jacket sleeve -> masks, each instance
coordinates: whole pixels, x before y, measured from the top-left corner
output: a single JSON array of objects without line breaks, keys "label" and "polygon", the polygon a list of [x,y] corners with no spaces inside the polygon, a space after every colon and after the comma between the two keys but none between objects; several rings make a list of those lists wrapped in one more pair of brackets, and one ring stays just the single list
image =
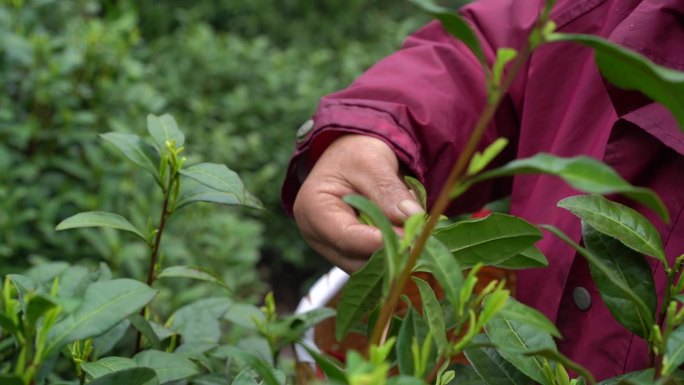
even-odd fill
[{"label": "jacket sleeve", "polygon": [[[385,141],[396,153],[406,172],[415,176],[426,185],[430,201],[434,200],[486,102],[485,80],[480,63],[465,45],[449,35],[438,22],[432,22],[408,38],[400,50],[377,63],[347,88],[322,99],[314,116],[311,131],[299,137],[297,147],[289,165],[282,191],[282,199],[285,209],[290,213],[297,192],[308,171],[328,145],[340,135],[351,133],[370,135]],[[517,1],[509,0],[485,0],[473,3],[461,11],[479,36],[486,56],[490,62],[499,46],[520,48],[538,12],[539,4],[536,0]],[[498,112],[481,145],[485,146],[498,137],[505,136],[512,140],[507,156],[513,157],[518,123],[516,104],[523,98],[514,96],[523,86],[524,80],[522,76],[514,85]],[[451,212],[478,208],[496,195],[504,194],[507,187],[505,181],[502,186],[486,185],[459,199]]]}]

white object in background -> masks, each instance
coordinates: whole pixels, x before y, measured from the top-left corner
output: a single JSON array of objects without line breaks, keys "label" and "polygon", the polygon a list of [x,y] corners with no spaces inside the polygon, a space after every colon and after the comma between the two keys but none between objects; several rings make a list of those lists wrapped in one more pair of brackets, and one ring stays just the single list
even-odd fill
[{"label": "white object in background", "polygon": [[[307,294],[299,303],[294,314],[301,314],[312,310],[321,308],[328,304],[331,299],[339,292],[348,280],[349,275],[341,269],[334,267],[327,273],[316,281]],[[295,347],[295,353],[298,361],[309,364],[315,371],[316,364],[314,359],[302,345],[298,344]],[[316,346],[314,337],[315,333],[314,328],[310,328],[304,334],[301,344],[303,344],[313,351],[320,352],[320,349]]]}]

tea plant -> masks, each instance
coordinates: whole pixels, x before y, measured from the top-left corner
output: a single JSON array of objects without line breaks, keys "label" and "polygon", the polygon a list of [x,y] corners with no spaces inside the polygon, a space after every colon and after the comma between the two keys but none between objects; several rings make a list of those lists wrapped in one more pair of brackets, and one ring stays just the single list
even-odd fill
[{"label": "tea plant", "polygon": [[[263,310],[234,300],[231,293],[231,282],[225,282],[215,273],[197,266],[180,265],[164,266],[163,236],[170,221],[185,207],[200,202],[260,209],[261,203],[246,190],[238,175],[224,165],[209,163],[187,165],[184,150],[185,137],[172,117],[149,115],[147,125],[152,143],[134,134],[108,133],[100,136],[115,147],[128,159],[152,176],[162,193],[158,220],[148,219],[146,228],[139,227],[118,214],[98,211],[84,212],[71,216],[57,225],[57,230],[91,227],[110,228],[129,233],[145,242],[148,249],[148,265],[145,283],[129,278],[116,278],[104,263],[95,271],[59,262],[38,265],[25,273],[6,275],[2,291],[2,309],[0,313],[2,368],[0,382],[10,384],[70,383],[149,385],[182,380],[193,383],[221,383],[253,381],[254,374],[244,365],[262,366],[261,376],[272,379],[285,377],[283,373],[275,368],[277,355],[284,346],[297,340],[303,331],[333,313],[327,309],[281,319],[275,313],[272,295]],[[156,309],[154,300],[160,280],[179,279],[202,281],[222,288],[218,296],[196,300],[166,315]],[[229,331],[239,336],[233,344],[225,344],[222,335]]]},{"label": "tea plant", "polygon": [[[321,355],[313,355],[332,381],[350,384],[442,384],[453,383],[516,384],[539,383],[545,385],[596,384],[592,374],[557,351],[553,337],[561,337],[553,324],[535,310],[513,300],[501,282],[492,282],[479,293],[474,292],[477,271],[484,265],[518,268],[543,266],[548,262],[533,244],[542,237],[543,228],[565,240],[590,262],[592,275],[606,305],[621,324],[650,343],[653,368],[609,380],[604,384],[679,384],[683,373],[677,369],[684,362],[682,292],[684,285],[681,273],[684,256],[666,258],[659,236],[653,225],[636,211],[601,196],[619,193],[650,208],[666,222],[670,219],[663,202],[653,191],[630,185],[611,168],[589,157],[562,158],[542,153],[529,158],[516,160],[496,169],[483,171],[506,145],[505,140],[496,141],[481,154],[474,151],[508,87],[535,47],[553,42],[572,41],[594,49],[597,65],[606,79],[622,88],[637,90],[668,107],[683,128],[684,112],[680,101],[684,96],[684,73],[657,66],[641,56],[595,36],[557,33],[549,15],[553,1],[545,4],[525,46],[519,52],[511,48],[500,48],[490,68],[476,35],[462,18],[425,0],[415,2],[440,20],[445,29],[466,44],[481,63],[487,79],[488,98],[486,106],[428,215],[418,214],[405,221],[402,238],[395,233],[390,222],[372,202],[360,196],[346,196],[345,201],[361,213],[361,218],[382,230],[384,245],[361,270],[351,276],[339,304],[335,330],[339,340],[353,329],[358,331],[361,320],[368,319],[369,348],[365,355],[351,351],[346,358],[346,371]],[[560,177],[578,191],[590,194],[567,198],[557,204],[582,218],[585,247],[580,247],[558,229],[548,225],[535,225],[509,215],[495,213],[483,219],[467,219],[451,225],[437,226],[449,202],[477,183],[487,179],[519,174],[545,174]],[[419,313],[408,300],[406,316],[398,317],[394,310],[410,277],[418,285],[423,310]],[[652,256],[662,263],[669,285],[663,299],[656,298],[652,273],[643,255]],[[433,274],[445,296],[441,302],[428,283],[414,276],[418,271]],[[450,368],[451,357],[464,352],[476,374],[466,368]],[[406,180],[424,204],[425,190],[415,180]],[[570,380],[568,369],[580,375]]]}]

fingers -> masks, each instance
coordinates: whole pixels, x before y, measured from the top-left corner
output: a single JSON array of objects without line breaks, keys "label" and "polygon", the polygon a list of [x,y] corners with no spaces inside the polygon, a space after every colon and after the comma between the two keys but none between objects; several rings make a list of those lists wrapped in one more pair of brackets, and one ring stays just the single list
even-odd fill
[{"label": "fingers", "polygon": [[391,149],[380,140],[364,136],[348,135],[336,140],[320,157],[299,191],[294,206],[295,219],[304,237],[311,246],[330,261],[348,272],[352,272],[358,269],[372,253],[382,247],[382,236],[377,228],[362,224],[358,221],[356,212],[341,199],[347,194],[361,194],[374,201],[395,224],[400,224],[409,216],[423,210],[398,175],[398,161]]}]

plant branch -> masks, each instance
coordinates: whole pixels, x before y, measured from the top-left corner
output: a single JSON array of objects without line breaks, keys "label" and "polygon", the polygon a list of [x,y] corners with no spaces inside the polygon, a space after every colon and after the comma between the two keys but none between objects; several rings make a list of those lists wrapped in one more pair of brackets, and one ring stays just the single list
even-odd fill
[{"label": "plant branch", "polygon": [[384,342],[383,332],[393,313],[400,296],[408,280],[419,257],[423,251],[432,231],[435,227],[439,218],[446,210],[450,202],[451,192],[466,168],[470,159],[477,149],[477,146],[493,118],[505,94],[517,74],[522,68],[529,57],[531,50],[528,42],[512,64],[503,82],[487,103],[480,116],[464,148],[460,154],[443,186],[442,190],[430,211],[428,219],[414,246],[411,250],[408,260],[398,278],[392,285],[389,295],[382,308],[371,335],[369,346],[378,345]]}]

